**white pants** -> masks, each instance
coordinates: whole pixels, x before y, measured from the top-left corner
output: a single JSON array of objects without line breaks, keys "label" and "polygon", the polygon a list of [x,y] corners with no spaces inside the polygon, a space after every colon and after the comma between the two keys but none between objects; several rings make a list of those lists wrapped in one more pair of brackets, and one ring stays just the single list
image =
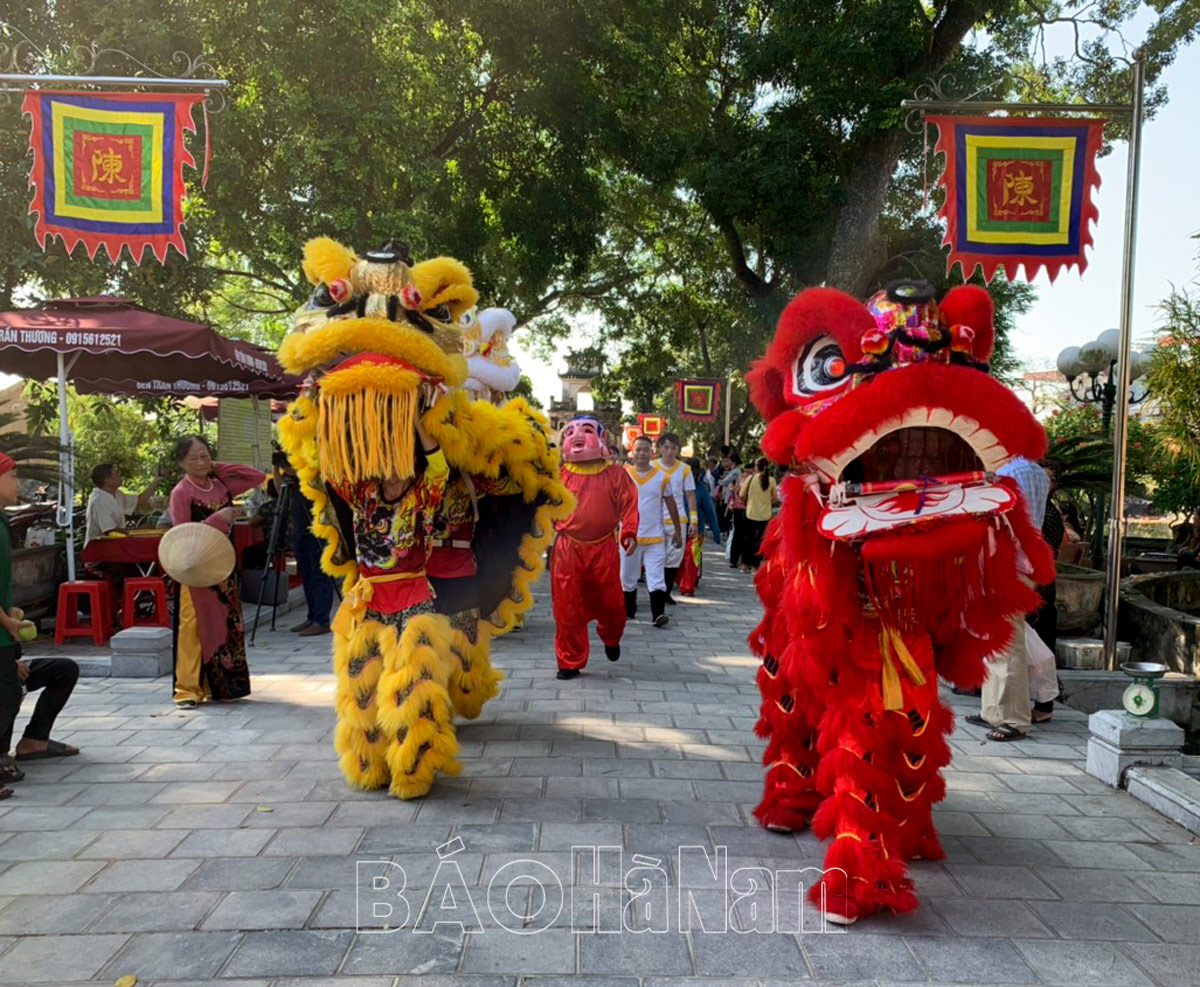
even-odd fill
[{"label": "white pants", "polygon": [[682,566],[684,547],[687,542],[688,528],[686,524],[681,524],[681,543],[679,547],[675,546],[671,534],[673,527],[669,522],[664,524],[668,533],[665,537],[664,546],[664,567],[677,569]]},{"label": "white pants", "polygon": [[621,556],[621,577],[622,587],[625,592],[632,592],[636,590],[641,570],[644,564],[648,591],[666,591],[664,568],[665,547],[663,541],[651,544],[638,544],[632,554]]}]

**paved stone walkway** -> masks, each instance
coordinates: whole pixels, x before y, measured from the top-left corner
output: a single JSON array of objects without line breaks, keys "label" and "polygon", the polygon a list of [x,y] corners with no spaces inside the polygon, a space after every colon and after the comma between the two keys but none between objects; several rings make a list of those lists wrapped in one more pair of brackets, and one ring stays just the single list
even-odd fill
[{"label": "paved stone walkway", "polygon": [[[595,658],[584,679],[561,683],[554,680],[548,600],[540,600],[525,630],[501,642],[495,658],[508,674],[503,694],[460,731],[465,771],[410,804],[345,788],[334,762],[328,642],[267,633],[250,653],[256,695],[248,702],[181,713],[170,706],[168,681],[82,681],[58,735],[86,749],[72,761],[31,765],[17,797],[0,805],[0,983],[8,985],[107,983],[133,973],[141,985],[463,987],[671,987],[777,985],[798,981],[853,984],[1200,984],[1200,851],[1186,832],[1083,774],[1083,717],[1065,710],[1027,742],[995,746],[965,724],[955,738],[948,796],[937,815],[949,859],[912,867],[923,907],[905,918],[874,917],[844,934],[824,933],[807,913],[803,933],[737,934],[770,913],[737,904],[730,932],[681,931],[672,891],[668,934],[580,934],[573,931],[570,899],[557,917],[554,886],[507,878],[531,873],[530,860],[570,882],[572,845],[621,845],[629,886],[641,889],[650,858],[662,861],[672,888],[684,886],[710,924],[723,910],[697,869],[676,859],[680,845],[726,846],[730,866],[788,870],[819,865],[823,850],[810,835],[780,836],[761,831],[750,816],[760,787],[760,745],[751,734],[758,696],[745,639],[758,611],[749,583],[713,553],[700,599],[680,602],[668,631],[631,624],[620,664]],[[390,860],[405,870],[409,928],[475,905],[483,932],[356,932],[356,861],[368,878]],[[530,936],[504,931],[504,902],[546,930]],[[610,922],[620,867],[601,875],[600,922]],[[362,927],[381,927],[370,915],[377,894],[365,893]],[[450,846],[440,875],[437,849],[457,835],[463,843]],[[636,929],[655,922],[643,915],[627,920]]]}]

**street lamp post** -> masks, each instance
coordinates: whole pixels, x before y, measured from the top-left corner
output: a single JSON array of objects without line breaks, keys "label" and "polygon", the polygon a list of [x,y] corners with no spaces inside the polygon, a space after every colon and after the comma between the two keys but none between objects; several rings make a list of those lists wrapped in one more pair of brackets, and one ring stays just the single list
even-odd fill
[{"label": "street lamp post", "polygon": [[[1121,560],[1121,540],[1123,535],[1125,447],[1127,436],[1127,412],[1129,407],[1145,399],[1147,391],[1134,395],[1132,384],[1150,368],[1150,353],[1128,351],[1124,333],[1111,328],[1103,332],[1095,339],[1080,346],[1067,347],[1058,355],[1057,368],[1067,380],[1071,396],[1076,402],[1100,404],[1102,432],[1108,437],[1112,430],[1114,409],[1120,414],[1119,435],[1113,437],[1113,492],[1108,546],[1103,545],[1106,501],[1103,491],[1098,496],[1095,523],[1098,556],[1106,563],[1108,583],[1105,635],[1106,664],[1114,669]],[[1123,366],[1120,358],[1124,352],[1129,352],[1128,366]]]}]

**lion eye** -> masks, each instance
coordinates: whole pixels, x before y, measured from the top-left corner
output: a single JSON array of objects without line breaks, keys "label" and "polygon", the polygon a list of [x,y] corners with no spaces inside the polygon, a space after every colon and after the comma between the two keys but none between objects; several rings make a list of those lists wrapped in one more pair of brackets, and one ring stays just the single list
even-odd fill
[{"label": "lion eye", "polygon": [[833,338],[824,336],[809,344],[793,364],[793,390],[798,395],[812,395],[840,387],[847,380],[847,363],[839,346]]},{"label": "lion eye", "polygon": [[469,330],[476,323],[477,315],[475,308],[470,308],[462,313],[457,321],[463,330]]}]

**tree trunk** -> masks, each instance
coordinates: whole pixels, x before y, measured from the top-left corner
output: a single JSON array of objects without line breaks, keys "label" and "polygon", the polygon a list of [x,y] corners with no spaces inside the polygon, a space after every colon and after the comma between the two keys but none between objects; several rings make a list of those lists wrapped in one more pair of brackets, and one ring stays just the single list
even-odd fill
[{"label": "tree trunk", "polygon": [[902,131],[892,131],[878,135],[857,157],[846,183],[846,197],[837,217],[825,283],[857,297],[864,297],[873,286],[874,277],[887,261],[887,250],[880,231],[879,220],[892,177],[902,152],[906,134]]}]

